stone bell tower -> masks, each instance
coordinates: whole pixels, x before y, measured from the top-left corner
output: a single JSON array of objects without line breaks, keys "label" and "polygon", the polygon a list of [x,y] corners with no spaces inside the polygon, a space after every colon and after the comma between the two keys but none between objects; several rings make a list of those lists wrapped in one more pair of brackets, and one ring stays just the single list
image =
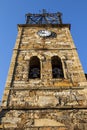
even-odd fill
[{"label": "stone bell tower", "polygon": [[80,61],[78,57],[77,50],[72,39],[70,32],[70,24],[64,24],[62,21],[62,15],[60,12],[54,13],[47,13],[44,9],[43,12],[39,14],[32,14],[30,13],[26,15],[26,24],[18,24],[18,34],[16,42],[14,49],[7,80],[6,85],[4,92],[0,114],[0,129],[5,130],[87,130],[87,83]]}]

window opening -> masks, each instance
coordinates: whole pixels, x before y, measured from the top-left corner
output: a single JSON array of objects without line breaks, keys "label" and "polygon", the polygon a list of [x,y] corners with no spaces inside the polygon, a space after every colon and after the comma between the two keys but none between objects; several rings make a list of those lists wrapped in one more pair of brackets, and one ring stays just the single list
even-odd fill
[{"label": "window opening", "polygon": [[62,66],[61,60],[58,56],[54,56],[51,58],[52,70],[52,77],[55,78],[64,78],[64,76]]},{"label": "window opening", "polygon": [[40,61],[38,57],[36,56],[34,56],[30,58],[30,62],[29,71],[29,78],[31,79],[40,78]]}]

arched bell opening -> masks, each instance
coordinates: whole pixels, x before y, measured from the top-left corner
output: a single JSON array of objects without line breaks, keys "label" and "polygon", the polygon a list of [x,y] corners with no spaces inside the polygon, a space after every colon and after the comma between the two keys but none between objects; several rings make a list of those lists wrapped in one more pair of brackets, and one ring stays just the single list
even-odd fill
[{"label": "arched bell opening", "polygon": [[40,61],[38,57],[36,56],[34,56],[30,58],[29,71],[29,79],[33,79],[40,78]]},{"label": "arched bell opening", "polygon": [[62,65],[61,59],[57,56],[53,56],[51,59],[52,69],[52,77],[55,78],[64,78],[63,70]]}]

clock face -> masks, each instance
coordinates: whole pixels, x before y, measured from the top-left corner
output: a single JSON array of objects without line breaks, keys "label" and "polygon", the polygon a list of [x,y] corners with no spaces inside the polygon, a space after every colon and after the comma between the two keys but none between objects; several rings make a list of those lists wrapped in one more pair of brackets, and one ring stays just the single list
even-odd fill
[{"label": "clock face", "polygon": [[36,33],[40,36],[43,37],[47,37],[51,35],[51,32],[47,30],[40,30]]}]

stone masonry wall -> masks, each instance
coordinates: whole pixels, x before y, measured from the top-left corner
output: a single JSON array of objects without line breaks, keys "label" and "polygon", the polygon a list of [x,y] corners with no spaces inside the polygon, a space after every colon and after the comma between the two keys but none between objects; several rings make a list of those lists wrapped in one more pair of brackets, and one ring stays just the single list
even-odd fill
[{"label": "stone masonry wall", "polygon": [[[4,107],[5,106],[9,103],[6,102],[10,99],[10,93],[11,89],[20,88],[20,89],[29,88],[45,88],[66,87],[72,87],[85,86],[87,85],[84,73],[77,54],[76,49],[75,47],[68,27],[33,27],[23,26],[19,26],[18,31],[18,36],[16,42],[15,49],[14,47],[13,55],[7,81],[6,84],[6,88],[4,92],[3,102],[2,102]],[[30,79],[28,78],[29,70],[29,63],[30,59],[32,56],[36,56],[40,59],[41,71],[41,78],[39,79]],[[64,78],[62,79],[53,79],[52,76],[52,72],[51,57],[53,56],[57,56],[61,58],[61,60],[63,68]],[[37,35],[37,32],[42,29],[46,29],[55,32],[57,35],[57,37],[51,38],[41,38],[41,37]]]},{"label": "stone masonry wall", "polygon": [[[77,52],[70,33],[68,25],[61,27],[63,26],[46,26],[44,27],[38,26],[18,25],[18,35],[13,53],[13,54],[9,71],[5,89],[3,98],[2,103],[2,108],[0,111],[0,129],[3,130],[87,130],[87,82],[80,62],[78,56]],[[29,79],[29,65],[31,56],[36,56],[40,59],[41,71],[40,70],[41,75],[40,79]],[[56,56],[60,57],[62,63],[64,78],[58,79],[52,78],[52,72],[51,57]],[[42,38],[36,34],[38,31],[44,29],[55,32],[57,35],[57,37],[51,38],[52,37],[46,38]]]},{"label": "stone masonry wall", "polygon": [[[21,38],[20,47],[19,46],[20,51],[18,57],[17,62],[19,65],[19,62],[25,66],[26,70],[24,70],[27,74],[29,66],[29,61],[30,57],[34,56],[38,56],[39,57],[41,61],[41,65],[42,69],[41,73],[43,76],[46,70],[46,75],[41,77],[43,78],[42,79],[49,77],[49,79],[51,78],[52,80],[51,71],[52,71],[51,64],[51,57],[56,55],[60,57],[62,61],[64,73],[64,77],[67,79],[70,79],[70,75],[73,82],[84,82],[85,80],[84,73],[78,57],[75,46],[74,45],[69,29],[66,27],[60,28],[62,27],[56,28],[58,27],[44,27],[46,28],[40,27],[24,27],[23,30]],[[53,38],[43,38],[37,35],[37,32],[40,30],[44,30],[42,29],[47,29],[47,30],[55,32],[57,35],[57,37]],[[21,65],[17,66],[20,67],[20,66]],[[23,68],[22,69],[23,71]]]},{"label": "stone masonry wall", "polygon": [[87,89],[80,89],[74,90],[76,89],[70,89],[68,88],[64,90],[65,89],[58,89],[54,88],[56,89],[41,89],[43,90],[35,89],[16,89],[11,90],[10,96],[9,99],[9,107],[12,108],[28,109],[39,108],[65,108],[63,107],[68,108],[66,107],[71,108],[74,107],[72,108],[78,107],[80,108],[85,107],[83,108],[87,107]]},{"label": "stone masonry wall", "polygon": [[46,110],[13,110],[7,111],[9,110],[4,110],[4,113],[2,110],[2,114],[1,112],[0,117],[2,117],[1,123],[3,124],[1,126],[0,124],[0,129],[5,130],[87,130],[87,110],[71,109],[73,110],[64,109],[66,110],[57,110],[59,109],[55,110],[48,109]]}]

